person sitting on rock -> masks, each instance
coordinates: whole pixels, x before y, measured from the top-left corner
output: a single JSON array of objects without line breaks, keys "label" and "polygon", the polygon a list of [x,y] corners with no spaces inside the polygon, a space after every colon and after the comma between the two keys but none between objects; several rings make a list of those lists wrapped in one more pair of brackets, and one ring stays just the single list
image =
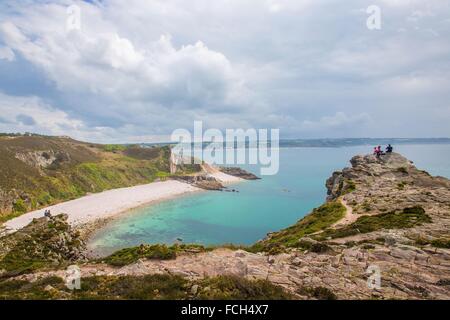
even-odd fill
[{"label": "person sitting on rock", "polygon": [[387,148],[386,146],[386,153],[392,153],[393,151],[393,146],[392,148],[391,144],[388,144]]},{"label": "person sitting on rock", "polygon": [[50,211],[51,210],[45,210],[44,215],[45,217],[50,218],[52,217]]},{"label": "person sitting on rock", "polygon": [[379,147],[376,147],[374,152],[377,157],[378,158],[383,155],[386,154],[381,150],[381,146],[377,146]]}]

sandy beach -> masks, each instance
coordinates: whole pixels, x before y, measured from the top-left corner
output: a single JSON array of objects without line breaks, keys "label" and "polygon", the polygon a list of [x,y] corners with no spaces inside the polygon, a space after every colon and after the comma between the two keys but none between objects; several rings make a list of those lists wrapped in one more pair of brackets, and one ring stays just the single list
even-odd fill
[{"label": "sandy beach", "polygon": [[[111,218],[114,216],[127,211],[153,202],[165,200],[188,193],[197,192],[203,190],[189,184],[178,181],[170,180],[168,181],[158,182],[126,188],[115,189],[85,196],[81,198],[65,202],[27,213],[4,223],[7,232],[14,232],[26,226],[35,218],[43,217],[46,209],[50,210],[52,215],[64,213],[68,215],[68,222],[74,227],[78,227],[95,223],[99,221]],[[210,174],[224,184],[236,183],[242,179],[219,172]]]}]

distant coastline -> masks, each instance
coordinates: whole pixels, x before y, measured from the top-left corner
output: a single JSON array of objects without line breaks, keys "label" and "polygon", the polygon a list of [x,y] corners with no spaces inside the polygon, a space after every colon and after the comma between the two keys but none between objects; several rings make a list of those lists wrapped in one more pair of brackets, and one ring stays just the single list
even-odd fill
[{"label": "distant coastline", "polygon": [[[356,146],[369,146],[393,144],[394,145],[412,145],[416,144],[420,145],[427,144],[450,144],[450,138],[324,138],[322,139],[280,139],[279,144],[279,148],[304,147],[321,147],[334,148]],[[163,142],[161,143],[143,143],[139,145],[144,146],[151,147],[154,146],[166,146],[172,144],[168,142]],[[205,147],[211,142],[203,142],[202,146]],[[248,147],[250,143],[246,142],[246,147]],[[269,142],[267,146],[271,146]]]},{"label": "distant coastline", "polygon": [[[382,138],[369,138],[364,138],[290,138],[280,139],[279,144],[280,147],[340,147],[372,145],[385,145],[389,144],[402,145],[425,144],[450,144],[450,137],[413,138],[400,138],[396,137]],[[160,147],[172,145],[174,143],[168,141],[162,142],[137,142],[131,143],[125,141],[121,143],[116,143],[117,145],[132,146],[140,145],[141,146],[151,147],[156,146]],[[0,133],[0,137],[19,137],[23,136],[34,137],[54,137],[35,133]],[[69,136],[58,136],[55,138],[71,139]],[[203,142],[203,146],[207,145],[211,142]],[[248,146],[248,141],[245,145]]]}]

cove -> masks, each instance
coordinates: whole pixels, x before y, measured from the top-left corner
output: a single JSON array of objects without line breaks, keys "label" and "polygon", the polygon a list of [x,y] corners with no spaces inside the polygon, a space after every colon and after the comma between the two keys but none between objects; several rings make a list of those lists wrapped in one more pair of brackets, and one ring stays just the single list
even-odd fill
[{"label": "cove", "polygon": [[[278,174],[273,176],[263,176],[261,180],[244,182],[231,186],[240,193],[218,192],[202,192],[185,196],[134,210],[110,223],[93,235],[88,244],[89,248],[99,255],[105,255],[122,248],[134,246],[144,243],[161,243],[172,244],[180,240],[186,243],[196,243],[206,245],[217,245],[230,243],[249,245],[265,237],[267,233],[280,230],[293,224],[325,201],[326,195],[325,181],[333,172],[349,165],[352,156],[371,152],[371,146],[360,146],[356,147],[330,148],[281,148],[280,153],[280,169]],[[450,177],[450,145],[402,145],[396,146],[396,151],[413,160],[418,168],[426,170],[432,174]],[[247,170],[258,173],[258,168],[254,166],[241,166]]]}]

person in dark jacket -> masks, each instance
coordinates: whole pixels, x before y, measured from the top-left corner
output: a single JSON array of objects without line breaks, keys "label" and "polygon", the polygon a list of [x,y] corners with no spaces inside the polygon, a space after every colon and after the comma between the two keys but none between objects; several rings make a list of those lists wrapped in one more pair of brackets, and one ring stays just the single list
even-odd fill
[{"label": "person in dark jacket", "polygon": [[391,144],[388,144],[387,148],[386,146],[386,153],[392,153],[393,151],[393,146],[392,148]]}]

